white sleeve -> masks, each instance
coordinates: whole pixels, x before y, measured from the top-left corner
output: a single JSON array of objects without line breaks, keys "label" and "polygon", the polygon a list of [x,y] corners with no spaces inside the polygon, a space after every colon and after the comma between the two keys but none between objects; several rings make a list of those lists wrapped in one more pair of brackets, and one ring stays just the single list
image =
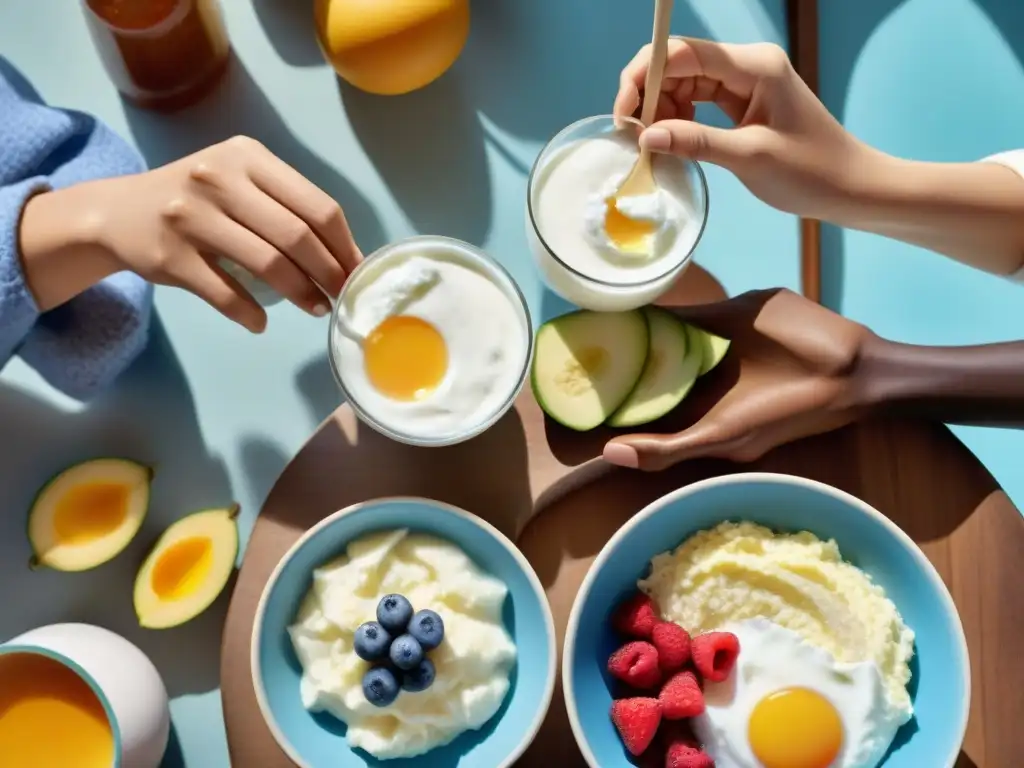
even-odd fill
[{"label": "white sleeve", "polygon": [[[1024,179],[1024,149],[1018,149],[1004,152],[984,158],[983,162],[990,162],[997,163],[1009,168],[1017,173]],[[1014,274],[1009,276],[1010,279],[1015,281],[1024,282],[1024,268]]]}]

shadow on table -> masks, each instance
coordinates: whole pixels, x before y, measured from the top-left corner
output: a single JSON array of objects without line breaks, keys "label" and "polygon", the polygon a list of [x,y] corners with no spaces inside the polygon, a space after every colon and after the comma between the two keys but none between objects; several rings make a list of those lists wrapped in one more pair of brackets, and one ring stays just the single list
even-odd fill
[{"label": "shadow on table", "polygon": [[[620,70],[650,36],[651,12],[619,13],[619,0],[496,0],[472,5],[471,33],[464,52],[451,70],[426,88],[401,96],[373,96],[339,81],[341,99],[353,130],[398,203],[418,232],[453,236],[481,246],[491,231],[493,194],[485,147],[489,145],[525,176],[529,162],[508,148],[500,131],[527,140],[544,140],[578,118],[610,111]],[[686,5],[676,6],[674,31],[707,36],[707,30]],[[499,131],[485,130],[481,116],[494,124]],[[580,34],[564,34],[566,30],[580,29]],[[581,19],[586,19],[586,32],[581,31]]]},{"label": "shadow on table", "polygon": [[[714,275],[696,262],[692,262],[675,284],[658,299],[657,303],[667,306],[682,306],[714,302],[728,298],[725,289]],[[575,305],[545,287],[542,292],[540,323],[578,309]]]},{"label": "shadow on table", "polygon": [[[861,0],[853,12],[838,4],[829,12],[841,15],[841,24],[831,25],[834,31],[821,41],[827,46],[827,54],[821,57],[820,93],[823,101],[840,122],[844,121],[847,96],[854,70],[868,40],[884,21],[903,4],[902,0]],[[844,258],[844,243],[842,230],[829,225],[822,225],[822,304],[838,311],[842,310]],[[1003,0],[975,0],[975,5],[987,15],[1019,62],[1024,66],[1024,4],[1007,2]]]},{"label": "shadow on table", "polygon": [[243,439],[241,450],[242,470],[249,486],[250,495],[260,507],[255,511],[257,515],[262,511],[263,504],[277,480],[286,467],[291,457],[278,445],[265,437],[251,436]]},{"label": "shadow on table", "polygon": [[[632,12],[623,13],[621,0],[493,0],[474,4],[471,34],[464,53],[456,68],[464,80],[468,100],[488,119],[509,133],[527,140],[546,140],[563,127],[585,116],[610,113],[619,81],[619,73],[641,46],[650,41],[654,4],[636,3]],[[711,33],[686,2],[674,4],[672,33],[709,38]]]},{"label": "shadow on table", "polygon": [[295,377],[295,383],[305,402],[312,418],[315,423],[320,423],[334,412],[345,400],[331,370],[326,355],[318,355],[311,359],[301,367]]},{"label": "shadow on table", "polygon": [[124,111],[135,141],[150,167],[160,166],[236,135],[248,135],[260,141],[273,152],[334,198],[343,208],[357,242],[364,253],[374,250],[384,244],[384,234],[378,217],[366,198],[336,169],[294,136],[240,60],[235,57],[223,82],[206,98],[191,108],[169,115],[161,115],[136,108],[126,103]]},{"label": "shadow on table", "polygon": [[[242,466],[250,491],[250,497],[262,506],[274,484],[292,457],[276,443],[264,437],[253,435],[242,440]],[[325,355],[319,355],[312,358],[300,368],[295,377],[295,384],[305,402],[313,422],[319,424],[329,417],[345,401],[332,375]]]},{"label": "shadow on table", "polygon": [[186,768],[184,755],[176,730],[172,724],[169,736],[168,745],[162,760],[160,764],[160,768]]},{"label": "shadow on table", "polygon": [[492,222],[492,191],[485,150],[484,132],[465,87],[466,67],[456,68],[424,88],[402,96],[382,96],[366,93],[338,79],[340,97],[353,131],[399,205],[418,233],[447,235],[482,247],[490,231]]},{"label": "shadow on table", "polygon": [[[522,521],[531,516],[532,504],[525,429],[519,411],[512,409],[487,431],[465,442],[449,446],[426,449],[397,442],[381,434],[347,414],[319,429],[292,459],[267,498],[262,514],[279,526],[304,531],[333,512],[357,502],[384,496],[415,496],[441,500],[475,513],[513,539]],[[253,441],[248,443],[247,464],[258,469],[273,460],[273,448]]]},{"label": "shadow on table", "polygon": [[[242,466],[252,498],[262,507],[270,491],[292,457],[275,442],[260,436],[249,436],[244,439],[242,445]],[[326,356],[320,355],[313,358],[301,367],[295,378],[296,385],[304,400],[313,421],[319,424],[329,417],[344,401],[331,372]]]},{"label": "shadow on table", "polygon": [[312,2],[294,2],[294,0],[253,0],[253,8],[267,38],[283,61],[297,67],[327,66],[317,43],[316,30]]},{"label": "shadow on table", "polygon": [[[0,385],[0,422],[5,436],[0,441],[0,485],[4,490],[4,513],[0,517],[0,580],[9,594],[0,613],[0,639],[6,639],[34,627],[68,621],[85,622],[106,627],[138,645],[156,665],[172,697],[217,689],[220,642],[229,589],[205,614],[181,627],[161,632],[140,629],[131,600],[136,572],[149,549],[165,528],[188,513],[233,501],[221,457],[210,455],[204,443],[188,383],[158,318],[154,320],[149,348],[115,386],[86,407],[72,411],[62,411],[19,389]],[[102,456],[124,456],[154,465],[156,471],[149,513],[139,534],[127,549],[111,561],[91,571],[71,574],[45,570],[30,572],[26,566],[31,553],[24,531],[25,517],[35,493],[50,477],[72,463]]]},{"label": "shadow on table", "polygon": [[[842,34],[829,34],[827,40],[828,54],[821,56],[819,93],[822,100],[836,118],[843,123],[846,98],[854,68],[867,41],[883,20],[902,4],[902,0],[866,0],[858,4],[856,13],[842,12]],[[843,230],[824,223],[821,228],[821,298],[824,305],[838,312],[842,312],[843,278],[845,260]]]},{"label": "shadow on table", "polygon": [[974,0],[975,4],[988,16],[1007,44],[1013,51],[1019,62],[1024,66],[1024,4],[1011,2],[1004,0]]},{"label": "shadow on table", "polygon": [[[946,539],[975,514],[987,515],[986,505],[1000,489],[993,478],[959,441],[950,438],[945,427],[920,422],[871,421],[781,446],[755,462],[743,464],[708,458],[687,461],[658,473],[643,474],[644,489],[639,507],[634,472],[616,470],[554,504],[530,523],[520,540],[545,588],[554,585],[568,561],[591,559],[625,521],[647,503],[672,490],[708,477],[741,472],[769,472],[796,475],[822,482],[857,496],[892,519],[917,543],[925,546]],[[573,522],[587,509],[588,527],[581,529]],[[585,439],[552,425],[560,431],[562,441]],[[886,461],[871,461],[868,467],[861,459],[866,456],[885,456]],[[557,547],[542,546],[538,542],[561,542]],[[603,523],[597,511],[600,507],[608,513]],[[888,473],[883,479],[875,475],[881,467]],[[941,485],[934,482],[936,477],[945,478]]]}]

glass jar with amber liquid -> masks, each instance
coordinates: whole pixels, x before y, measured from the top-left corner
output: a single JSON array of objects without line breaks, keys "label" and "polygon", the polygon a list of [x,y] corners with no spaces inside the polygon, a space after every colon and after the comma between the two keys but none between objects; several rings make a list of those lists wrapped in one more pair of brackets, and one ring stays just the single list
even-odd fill
[{"label": "glass jar with amber liquid", "polygon": [[83,9],[92,36],[109,75],[124,98],[140,107],[162,111],[172,111],[192,104],[208,92],[224,73],[230,57],[230,48],[219,0],[82,0]]}]

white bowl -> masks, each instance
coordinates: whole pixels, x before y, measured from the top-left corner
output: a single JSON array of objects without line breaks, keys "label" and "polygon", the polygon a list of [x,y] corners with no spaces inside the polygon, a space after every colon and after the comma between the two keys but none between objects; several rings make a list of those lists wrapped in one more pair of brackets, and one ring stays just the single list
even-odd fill
[{"label": "white bowl", "polygon": [[28,631],[0,646],[0,655],[19,653],[37,653],[61,663],[73,671],[89,685],[110,717],[117,756],[112,768],[158,768],[169,743],[170,717],[167,692],[160,676],[152,662],[138,647],[111,631],[91,625],[68,623],[47,626]]}]

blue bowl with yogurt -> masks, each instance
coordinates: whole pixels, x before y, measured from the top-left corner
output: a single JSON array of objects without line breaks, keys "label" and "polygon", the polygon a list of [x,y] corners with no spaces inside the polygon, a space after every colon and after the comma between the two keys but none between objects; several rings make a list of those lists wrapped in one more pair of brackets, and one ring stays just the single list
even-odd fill
[{"label": "blue bowl with yogurt", "polygon": [[[823,541],[835,540],[844,559],[861,570],[883,589],[915,636],[915,653],[910,663],[911,680],[908,686],[915,716],[899,729],[880,766],[887,768],[952,768],[957,761],[967,725],[971,683],[968,651],[962,626],[951,596],[936,571],[912,540],[890,520],[859,499],[821,483],[787,475],[748,473],[713,478],[684,487],[649,505],[623,526],[599,553],[582,584],[570,615],[563,648],[563,689],[572,730],[586,761],[595,768],[626,768],[637,763],[627,752],[610,718],[614,682],[606,669],[608,658],[623,642],[609,624],[612,611],[622,600],[636,593],[637,581],[649,575],[653,556],[672,550],[698,532],[712,529],[724,522],[750,521],[779,533],[810,532]],[[730,707],[741,699],[738,692]]]},{"label": "blue bowl with yogurt", "polygon": [[[471,765],[481,768],[510,767],[532,742],[547,712],[555,683],[557,653],[552,615],[539,578],[513,543],[487,522],[466,511],[436,501],[414,498],[386,498],[354,505],[329,516],[304,534],[280,561],[266,585],[257,610],[251,645],[251,669],[259,707],[272,734],[289,758],[301,768],[344,768],[369,765],[412,764],[426,768]],[[507,589],[500,620],[516,647],[516,659],[509,676],[509,688],[496,714],[479,729],[465,731],[449,743],[414,757],[381,760],[348,744],[346,724],[327,712],[310,713],[303,705],[299,689],[303,672],[288,631],[312,585],[313,572],[344,553],[348,544],[365,536],[401,529],[441,539],[458,547],[483,573],[503,582]],[[420,695],[402,692],[400,696]]]}]

